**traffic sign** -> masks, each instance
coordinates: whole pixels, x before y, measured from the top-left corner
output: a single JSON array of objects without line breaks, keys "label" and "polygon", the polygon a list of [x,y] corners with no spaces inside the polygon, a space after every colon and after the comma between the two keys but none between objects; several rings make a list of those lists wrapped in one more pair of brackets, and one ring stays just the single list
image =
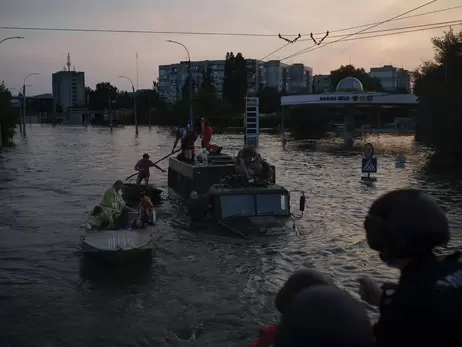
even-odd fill
[{"label": "traffic sign", "polygon": [[369,158],[373,157],[375,152],[374,147],[371,143],[367,143],[364,147],[364,156],[368,158]]},{"label": "traffic sign", "polygon": [[20,100],[16,99],[11,99],[10,102],[11,107],[18,108],[20,107]]},{"label": "traffic sign", "polygon": [[368,157],[370,158],[363,158],[362,161],[362,173],[377,173],[377,158],[373,157]]}]

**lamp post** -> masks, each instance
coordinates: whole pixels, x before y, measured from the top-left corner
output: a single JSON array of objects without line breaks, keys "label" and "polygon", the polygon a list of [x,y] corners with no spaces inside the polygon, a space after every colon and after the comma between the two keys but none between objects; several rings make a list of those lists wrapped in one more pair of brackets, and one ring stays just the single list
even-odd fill
[{"label": "lamp post", "polygon": [[1,40],[0,39],[0,44],[4,42],[5,41],[15,39],[23,39],[25,38],[20,36],[16,36],[14,37],[8,37]]},{"label": "lamp post", "polygon": [[23,131],[23,135],[26,136],[25,122],[26,112],[26,81],[28,77],[35,75],[39,75],[39,73],[31,73],[24,78],[23,89],[23,115],[22,119]]},{"label": "lamp post", "polygon": [[132,81],[129,77],[125,76],[119,76],[119,78],[127,79],[131,83],[132,89],[134,96],[134,111],[135,123],[136,135],[137,137],[139,133],[138,128],[137,108],[136,101],[136,93],[133,82]]},{"label": "lamp post", "polygon": [[177,44],[181,46],[186,50],[188,57],[188,65],[189,85],[189,122],[190,126],[193,126],[193,118],[192,97],[192,72],[190,55],[189,51],[185,45],[180,42],[172,40],[166,40],[166,42],[171,43]]},{"label": "lamp post", "polygon": [[[23,39],[25,38],[20,36],[17,36],[13,37],[7,37],[1,40],[0,39],[0,44],[8,40],[19,39]],[[2,148],[2,144],[1,133],[0,134],[0,148]],[[22,132],[22,127],[20,123],[20,132]],[[1,131],[1,123],[0,125],[0,133]]]}]

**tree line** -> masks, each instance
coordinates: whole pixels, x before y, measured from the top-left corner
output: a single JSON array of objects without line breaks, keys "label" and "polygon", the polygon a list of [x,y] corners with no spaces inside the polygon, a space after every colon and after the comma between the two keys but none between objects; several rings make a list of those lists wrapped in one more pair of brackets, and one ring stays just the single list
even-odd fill
[{"label": "tree line", "polygon": [[416,139],[433,148],[427,168],[433,170],[462,169],[462,30],[456,33],[452,28],[442,36],[431,39],[435,54],[432,60],[424,61],[413,73],[413,90],[419,99],[418,105],[417,122],[418,130]]}]

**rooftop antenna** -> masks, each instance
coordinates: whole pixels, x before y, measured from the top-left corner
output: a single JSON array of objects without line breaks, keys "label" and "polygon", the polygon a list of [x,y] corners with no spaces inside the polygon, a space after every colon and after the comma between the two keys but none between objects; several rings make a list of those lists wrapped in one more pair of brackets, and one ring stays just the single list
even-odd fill
[{"label": "rooftop antenna", "polygon": [[66,67],[67,65],[67,71],[70,71],[71,65],[70,57],[70,53],[68,53],[67,58]]}]

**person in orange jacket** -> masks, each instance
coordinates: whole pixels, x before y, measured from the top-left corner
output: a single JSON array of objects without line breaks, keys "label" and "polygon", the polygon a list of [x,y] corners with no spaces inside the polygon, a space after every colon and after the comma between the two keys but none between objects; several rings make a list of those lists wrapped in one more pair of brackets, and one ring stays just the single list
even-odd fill
[{"label": "person in orange jacket", "polygon": [[[301,269],[296,271],[291,275],[277,294],[275,301],[275,306],[282,316],[285,313],[294,297],[303,290],[318,285],[334,285],[332,281],[317,271],[312,269]],[[278,329],[278,325],[275,324],[261,329],[258,339],[251,344],[251,347],[271,347],[274,343],[274,339]]]}]

